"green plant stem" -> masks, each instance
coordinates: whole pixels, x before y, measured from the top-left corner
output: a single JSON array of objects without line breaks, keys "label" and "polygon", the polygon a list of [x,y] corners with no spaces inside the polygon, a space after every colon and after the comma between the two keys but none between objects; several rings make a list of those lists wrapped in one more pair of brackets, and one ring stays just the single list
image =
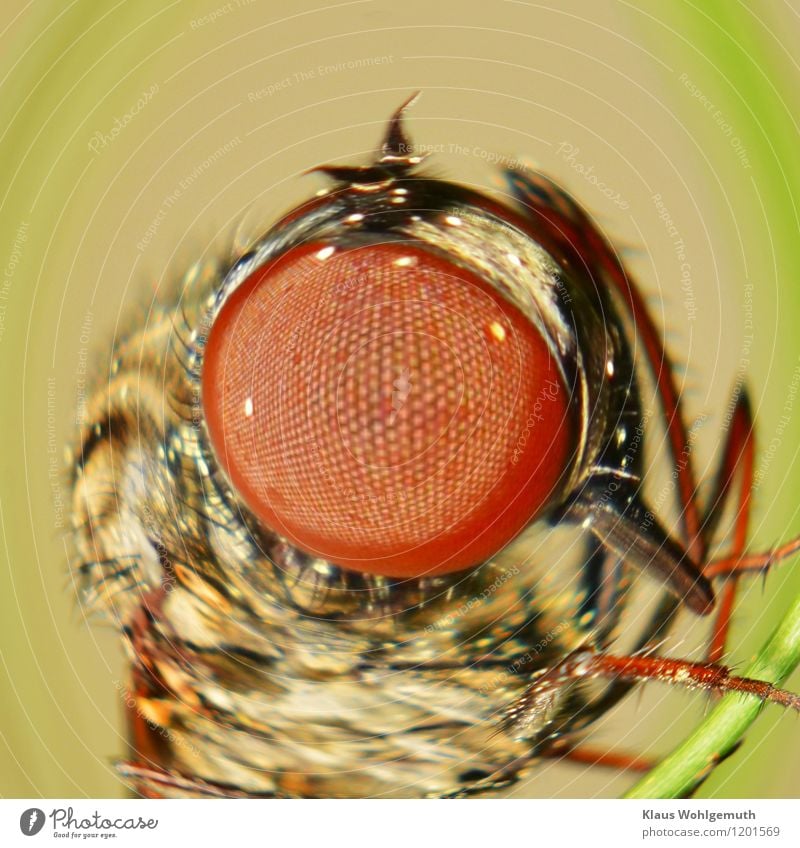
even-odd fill
[{"label": "green plant stem", "polygon": [[[733,693],[723,697],[715,708],[689,737],[626,793],[627,798],[671,798],[682,797],[689,793],[709,768],[730,752],[765,705],[755,697]],[[780,686],[800,662],[800,596],[798,596],[782,622],[745,672],[744,676],[767,681]]]}]

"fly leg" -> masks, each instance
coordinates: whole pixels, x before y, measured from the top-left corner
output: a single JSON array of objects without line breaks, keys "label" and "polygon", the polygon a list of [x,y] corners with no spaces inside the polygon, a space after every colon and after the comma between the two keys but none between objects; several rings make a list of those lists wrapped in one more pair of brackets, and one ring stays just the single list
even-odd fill
[{"label": "fly leg", "polygon": [[576,681],[597,678],[636,682],[651,680],[683,687],[721,693],[737,692],[771,702],[800,712],[800,696],[774,686],[768,682],[732,675],[728,667],[714,663],[698,663],[652,655],[630,656],[618,656],[584,648],[572,652],[558,664],[536,677],[518,700],[507,709],[501,720],[500,729],[513,735],[524,734],[527,729],[547,721],[552,713],[556,698],[565,687]]},{"label": "fly leg", "polygon": [[[605,548],[649,573],[657,573],[676,597],[698,615],[708,614],[716,605],[717,613],[707,659],[715,663],[723,656],[731,619],[738,577],[747,573],[765,573],[774,564],[800,551],[800,536],[765,553],[745,554],[749,526],[754,478],[755,450],[754,424],[747,390],[742,388],[737,391],[729,430],[723,449],[713,493],[705,509],[693,544],[680,542],[669,535],[643,501],[636,483],[610,472],[594,475],[570,508],[569,515],[576,520],[584,520]],[[707,554],[725,510],[738,490],[733,519],[733,537],[729,551],[724,557],[708,560]],[[726,578],[721,594],[718,598],[711,586],[713,578]],[[703,552],[703,559],[693,559],[692,549]],[[692,499],[695,509],[700,509],[696,494]],[[615,497],[607,497],[610,490]]]},{"label": "fly leg", "polygon": [[704,569],[704,573],[710,578],[735,575],[766,573],[771,567],[800,552],[800,536],[791,540],[766,552],[742,555],[738,557],[729,555],[718,559],[711,560]]},{"label": "fly leg", "polygon": [[[572,681],[583,678],[600,677],[611,679],[624,692],[628,686],[643,680],[655,680],[718,693],[738,691],[800,711],[800,697],[764,682],[735,676],[719,662],[724,653],[736,591],[736,581],[742,573],[764,571],[773,563],[800,550],[800,540],[793,540],[778,549],[763,554],[745,555],[754,476],[754,434],[752,412],[747,392],[743,389],[738,392],[712,496],[704,512],[698,535],[698,545],[703,551],[707,550],[736,486],[738,493],[733,520],[733,537],[730,550],[724,558],[708,561],[699,569],[707,580],[717,577],[727,578],[721,593],[706,663],[695,663],[654,656],[644,652],[631,656],[615,656],[592,651],[579,651],[567,657],[562,663],[539,676],[522,696],[504,715],[501,726],[513,733],[546,719],[558,690]],[[565,756],[572,761],[634,769],[645,762],[640,757],[603,752],[581,747],[571,747],[560,738],[545,756]]]},{"label": "fly leg", "polygon": [[729,552],[724,557],[708,561],[701,570],[707,579],[724,578],[724,584],[719,601],[719,607],[707,656],[709,662],[718,662],[724,654],[736,592],[738,577],[748,573],[766,573],[772,565],[800,551],[800,538],[793,539],[779,547],[765,553],[745,554],[754,480],[755,439],[751,406],[746,390],[740,390],[737,395],[727,439],[724,448],[714,494],[706,510],[703,525],[704,535],[709,541],[715,532],[731,490],[738,480],[738,497],[733,523],[733,538]]},{"label": "fly leg", "polygon": [[[703,534],[709,545],[716,531],[732,488],[739,477],[739,491],[734,520],[734,533],[729,556],[738,559],[742,556],[746,545],[751,509],[751,497],[754,479],[754,463],[755,443],[752,411],[747,390],[742,388],[737,391],[729,430],[722,454],[714,492],[705,512],[703,523]],[[726,579],[719,598],[719,607],[716,615],[706,659],[711,663],[719,662],[725,651],[737,589],[738,575],[732,572]],[[703,567],[703,574],[710,579],[710,564]]]},{"label": "fly leg", "polygon": [[555,741],[542,756],[551,759],[555,759],[582,765],[595,766],[638,772],[646,772],[654,768],[655,762],[647,758],[632,754],[609,751],[580,743],[569,741],[562,737]]}]

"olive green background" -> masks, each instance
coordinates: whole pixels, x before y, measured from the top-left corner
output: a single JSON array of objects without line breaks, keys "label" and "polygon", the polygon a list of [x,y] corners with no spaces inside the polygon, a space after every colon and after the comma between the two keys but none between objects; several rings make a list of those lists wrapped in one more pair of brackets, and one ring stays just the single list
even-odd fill
[{"label": "olive green background", "polygon": [[[800,531],[798,439],[800,435],[800,276],[798,126],[798,6],[779,2],[494,2],[244,2],[22,2],[4,0],[0,32],[0,738],[0,793],[4,796],[116,796],[123,792],[109,764],[125,750],[121,729],[123,662],[115,634],[88,623],[75,600],[65,541],[67,493],[60,478],[63,446],[73,431],[83,368],[98,369],[131,304],[147,304],[159,288],[206,251],[218,250],[240,232],[253,234],[321,184],[302,172],[325,161],[360,160],[374,148],[387,115],[413,90],[424,92],[408,117],[414,141],[440,150],[431,159],[437,173],[486,187],[499,186],[488,156],[524,157],[567,184],[627,252],[675,357],[690,416],[701,419],[694,457],[699,472],[709,477],[731,386],[746,373],[753,391],[760,436],[753,544],[765,547]],[[800,795],[800,731],[795,717],[770,707],[749,732],[745,746],[710,779],[701,794],[728,797]],[[670,750],[703,716],[708,699],[651,685],[605,718],[592,741],[655,755]],[[762,581],[747,581],[733,631],[731,662],[743,665],[765,639],[800,587],[797,561]],[[533,796],[615,796],[631,784],[629,775],[548,764],[514,794]],[[706,624],[687,617],[668,650],[697,657]]]}]

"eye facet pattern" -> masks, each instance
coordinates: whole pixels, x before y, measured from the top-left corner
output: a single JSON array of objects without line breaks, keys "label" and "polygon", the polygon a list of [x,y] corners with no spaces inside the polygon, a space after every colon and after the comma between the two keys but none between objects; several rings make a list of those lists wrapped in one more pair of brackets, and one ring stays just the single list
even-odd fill
[{"label": "eye facet pattern", "polygon": [[261,522],[309,552],[350,569],[396,577],[416,577],[473,567],[498,552],[535,518],[554,492],[568,462],[572,428],[568,393],[545,340],[522,312],[472,272],[418,246],[395,240],[343,249],[319,242],[298,246],[253,272],[227,299],[213,325],[206,345],[202,387],[205,416],[213,446],[235,489]]}]

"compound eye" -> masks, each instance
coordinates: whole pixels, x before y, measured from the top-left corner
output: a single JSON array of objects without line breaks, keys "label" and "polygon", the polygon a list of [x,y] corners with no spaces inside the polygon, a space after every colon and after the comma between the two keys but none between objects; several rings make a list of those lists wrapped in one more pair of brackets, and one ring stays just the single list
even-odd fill
[{"label": "compound eye", "polygon": [[255,272],[230,295],[213,324],[207,342],[202,380],[204,412],[213,448],[238,494],[261,521],[302,549],[344,567],[368,573],[409,578],[470,568],[497,553],[537,516],[555,493],[570,461],[573,432],[568,394],[546,341],[528,318],[478,276],[421,248],[394,242],[341,249],[319,243],[295,248]]}]

